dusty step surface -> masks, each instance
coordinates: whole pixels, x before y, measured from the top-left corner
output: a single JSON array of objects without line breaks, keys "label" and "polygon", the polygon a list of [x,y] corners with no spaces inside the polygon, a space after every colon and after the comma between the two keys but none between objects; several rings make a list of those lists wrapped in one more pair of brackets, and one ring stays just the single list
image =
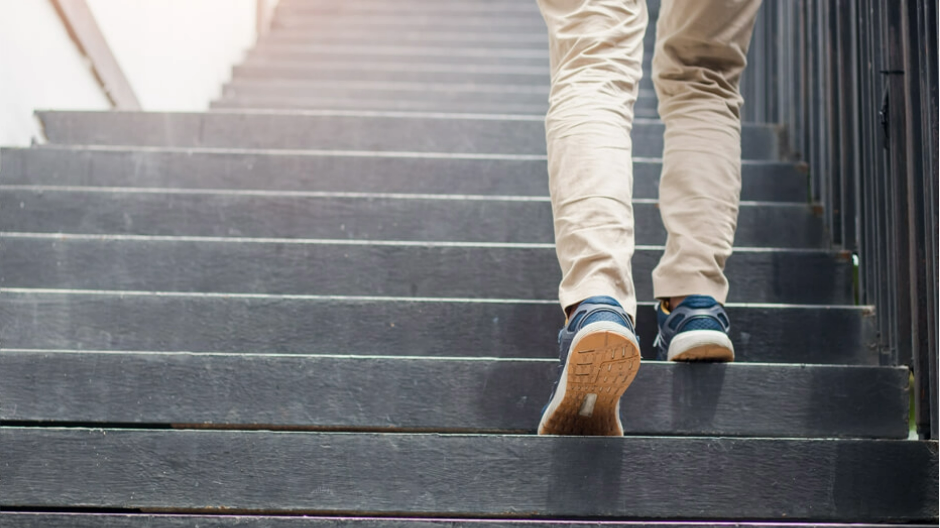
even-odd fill
[{"label": "dusty step surface", "polygon": [[263,63],[268,62],[309,62],[313,64],[327,60],[386,60],[397,63],[438,63],[451,64],[530,67],[549,68],[549,59],[547,50],[480,47],[441,48],[434,46],[422,46],[395,44],[311,44],[297,45],[265,43],[254,47],[246,56],[246,61]]},{"label": "dusty step surface", "polygon": [[[382,356],[381,348],[353,344],[348,350],[354,356],[201,352],[59,351],[0,349],[0,420],[16,422],[58,422],[92,424],[183,424],[297,427],[337,429],[520,432],[534,432],[558,371],[558,359],[440,358]],[[908,371],[906,367],[884,367],[759,364],[695,364],[644,362],[621,402],[621,416],[626,434],[696,435],[707,436],[908,438]]]},{"label": "dusty step surface", "polygon": [[[197,147],[233,147],[279,149],[333,149],[505,154],[545,154],[544,116],[331,111],[308,112],[178,113],[100,112],[69,112],[38,112],[49,142],[57,144],[88,144]],[[742,149],[744,157],[750,159],[774,159],[778,157],[779,128],[772,125],[744,124],[742,131]],[[637,120],[632,133],[634,154],[641,157],[656,157],[662,154],[663,125],[658,122]]]},{"label": "dusty step surface", "polygon": [[[122,234],[188,236],[221,236],[473,242],[553,243],[554,237],[551,205],[547,197],[387,194],[224,190],[104,188],[0,185],[0,209],[6,212],[0,219],[0,231],[94,234]],[[825,245],[822,220],[805,204],[741,203],[735,242],[741,246],[765,246],[781,248],[820,248]],[[650,201],[633,202],[637,245],[664,245],[667,239],[657,203]]]},{"label": "dusty step surface", "polygon": [[[205,527],[275,527],[279,528],[348,526],[367,528],[377,527],[400,528],[434,528],[441,526],[457,528],[572,528],[587,525],[632,528],[722,528],[728,525],[722,522],[642,521],[616,521],[608,520],[593,522],[558,520],[539,521],[502,519],[417,518],[371,517],[263,515],[219,515],[119,513],[103,513],[99,514],[79,513],[0,512],[0,520],[10,528],[29,528],[62,527],[90,528],[120,526],[170,528],[198,526]],[[799,523],[738,523],[734,526],[746,528],[927,528],[930,524],[855,524]]]},{"label": "dusty step surface", "polygon": [[428,29],[377,28],[321,27],[315,34],[305,29],[290,30],[281,28],[270,32],[259,39],[259,45],[272,45],[301,46],[313,44],[347,44],[356,45],[371,44],[380,45],[385,44],[428,47],[437,47],[457,50],[469,47],[477,48],[512,49],[546,53],[548,49],[548,39],[546,31],[516,32],[496,32],[467,29],[456,31],[448,31]]},{"label": "dusty step surface", "polygon": [[[508,103],[477,101],[444,101],[432,99],[424,100],[388,99],[380,96],[371,98],[363,97],[324,96],[306,97],[268,96],[250,96],[224,97],[210,103],[210,110],[243,110],[288,109],[313,110],[333,109],[348,110],[414,111],[433,112],[498,113],[545,113],[548,103]],[[659,116],[654,108],[638,108],[635,112],[636,117],[651,119]]]},{"label": "dusty step surface", "polygon": [[[545,157],[536,155],[440,155],[406,152],[293,151],[285,150],[238,150],[186,148],[47,146],[39,149],[5,149],[1,151],[0,183],[12,185],[75,185],[82,186],[303,191],[497,195],[548,196],[548,181]],[[749,160],[742,164],[742,201],[805,202],[807,194],[806,172],[796,163]],[[634,198],[656,199],[662,163],[658,159],[634,158]]]},{"label": "dusty step surface", "polygon": [[517,13],[501,12],[497,14],[426,12],[410,12],[405,14],[374,12],[366,16],[359,12],[341,10],[328,14],[307,14],[296,12],[288,16],[276,16],[272,24],[275,31],[281,28],[301,28],[313,30],[318,27],[325,26],[354,28],[359,27],[381,27],[400,28],[412,30],[423,28],[438,29],[470,30],[499,32],[512,31],[546,31],[545,23],[539,12]]},{"label": "dusty step surface", "polygon": [[[205,351],[295,354],[335,354],[354,346],[376,354],[412,356],[493,356],[511,358],[557,358],[557,335],[565,320],[557,302],[490,299],[431,299],[257,295],[116,291],[64,291],[7,289],[0,293],[0,340],[6,348],[168,351]],[[731,304],[727,305],[737,362],[879,365],[879,354],[868,347],[873,337],[873,313],[869,307],[841,306]],[[644,303],[638,308],[637,327],[644,359],[656,359],[653,342],[657,331],[653,303]]]},{"label": "dusty step surface", "polygon": [[[386,99],[390,101],[415,102],[427,99],[433,102],[448,103],[466,102],[471,103],[542,105],[547,109],[549,94],[548,87],[525,85],[513,85],[458,83],[407,83],[403,82],[355,81],[334,82],[281,79],[237,79],[223,86],[223,98],[234,99],[249,97],[282,97],[294,99],[320,97],[336,98],[343,96],[351,98]],[[656,92],[644,90],[639,93],[635,108],[656,111]]]},{"label": "dusty step surface", "polygon": [[355,512],[531,517],[535,512],[544,517],[699,518],[721,515],[725,520],[802,519],[852,521],[925,521],[937,518],[937,444],[907,441],[859,441],[641,437],[624,439],[520,436],[348,434],[285,432],[109,430],[4,428],[0,433],[5,449],[0,456],[7,477],[0,484],[0,506],[177,509],[219,509],[339,513]]},{"label": "dusty step surface", "polygon": [[[549,85],[549,70],[544,67],[532,67],[526,68],[498,66],[449,64],[393,63],[377,59],[370,61],[335,61],[312,64],[304,61],[254,62],[243,63],[233,67],[233,79],[281,79],[347,81],[377,81],[400,82],[502,84],[544,86]],[[642,87],[651,88],[651,82]]]},{"label": "dusty step surface", "polygon": [[[351,81],[430,82],[502,84],[548,86],[550,82],[548,67],[516,67],[485,65],[469,65],[440,62],[436,63],[394,63],[377,59],[370,61],[336,61],[313,64],[308,61],[288,61],[268,62],[250,61],[233,67],[233,79],[257,79],[261,78]],[[643,90],[654,90],[649,75],[643,75],[638,86]]]},{"label": "dusty step surface", "polygon": [[[10,288],[44,288],[249,293],[543,299],[555,299],[560,275],[552,245],[493,244],[295,239],[270,239],[227,237],[166,237],[127,235],[75,235],[7,233],[0,236],[5,249],[0,255],[3,286]],[[738,248],[726,267],[733,300],[745,299],[749,302],[830,304],[852,304],[852,266],[847,255],[821,250],[777,250],[758,248]],[[638,247],[633,259],[633,271],[639,300],[652,300],[650,273],[661,256],[661,247]]]}]

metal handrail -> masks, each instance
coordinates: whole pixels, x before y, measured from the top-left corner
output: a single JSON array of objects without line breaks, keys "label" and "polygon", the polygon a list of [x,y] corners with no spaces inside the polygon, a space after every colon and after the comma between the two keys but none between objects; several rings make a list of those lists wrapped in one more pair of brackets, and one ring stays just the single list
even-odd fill
[{"label": "metal handrail", "polygon": [[744,120],[784,124],[786,149],[792,157],[808,164],[808,200],[821,205],[832,247],[852,252],[857,264],[857,301],[875,307],[877,331],[871,344],[885,365],[909,365],[913,372],[916,429],[921,438],[938,439],[937,399],[938,263],[938,81],[937,0],[766,0],[757,24],[742,87],[746,102]]}]

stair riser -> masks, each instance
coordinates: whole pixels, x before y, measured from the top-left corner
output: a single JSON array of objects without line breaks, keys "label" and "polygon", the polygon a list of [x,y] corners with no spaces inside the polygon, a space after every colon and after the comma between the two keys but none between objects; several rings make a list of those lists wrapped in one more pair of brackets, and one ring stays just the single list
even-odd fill
[{"label": "stair riser", "polygon": [[[0,293],[0,340],[6,348],[113,350],[205,351],[300,354],[371,353],[400,356],[482,356],[516,358],[557,358],[556,331],[565,321],[557,304],[450,302],[419,302],[399,300],[313,299],[177,296],[158,295],[10,292]],[[727,306],[737,362],[879,365],[879,355],[870,348],[874,322],[872,314],[853,307],[761,307]],[[638,308],[637,325],[644,359],[657,359],[653,344],[658,326],[652,305],[644,304]]]},{"label": "stair riser", "polygon": [[[542,160],[396,158],[372,156],[316,155],[298,155],[228,152],[224,153],[123,150],[115,151],[47,148],[43,149],[6,149],[1,152],[0,182],[13,185],[61,185],[227,189],[251,189],[295,191],[352,192],[548,196],[546,161]],[[804,202],[807,194],[806,175],[793,164],[768,162],[742,164],[742,200]],[[641,199],[656,198],[662,165],[659,161],[634,160],[634,197]]]},{"label": "stair riser", "polygon": [[724,520],[799,519],[854,521],[928,520],[937,517],[937,446],[905,441],[895,442],[636,438],[626,442],[620,439],[406,435],[363,435],[206,431],[43,430],[9,429],[2,431],[5,478],[0,484],[1,506],[28,504],[37,507],[70,506],[158,509],[213,509],[309,512],[359,512],[507,516],[657,518],[673,519],[721,515]]},{"label": "stair riser", "polygon": [[[116,289],[155,291],[182,291],[305,294],[538,299],[555,300],[560,274],[553,247],[478,247],[365,244],[253,242],[190,240],[97,240],[66,236],[62,238],[1,238],[6,251],[0,252],[0,269],[5,287],[38,288]],[[852,304],[852,264],[839,255],[821,252],[737,252],[728,262],[726,270],[730,283],[731,301],[826,304]],[[653,300],[650,275],[662,251],[641,249],[633,257],[633,272],[640,301]]]},{"label": "stair riser", "polygon": [[[554,243],[551,203],[547,201],[523,201],[413,199],[370,197],[366,198],[263,196],[214,194],[112,193],[72,191],[61,192],[4,190],[0,187],[0,231],[189,236],[224,236],[380,240],[546,243]],[[735,241],[739,247],[757,246],[805,248],[824,247],[822,219],[812,214],[808,206],[743,205],[740,210]],[[634,203],[636,243],[642,245],[665,245],[666,233],[656,203]]]},{"label": "stair riser", "polygon": [[[545,153],[545,136],[543,118],[536,116],[508,119],[487,119],[397,114],[386,116],[350,115],[290,115],[278,113],[247,113],[171,114],[122,112],[40,112],[46,137],[53,144],[80,144],[263,148],[274,149],[331,149],[539,155]],[[778,131],[774,126],[745,124],[742,133],[742,152],[745,159],[773,159],[778,157]],[[645,121],[634,124],[632,136],[634,156],[661,157],[663,146],[663,124]]]},{"label": "stair riser", "polygon": [[[226,355],[36,352],[0,351],[4,366],[0,376],[0,419],[41,422],[254,425],[327,427],[341,429],[504,431],[534,431],[558,373],[556,361],[487,361]],[[650,362],[643,365],[621,402],[621,417],[627,434],[798,437],[907,437],[908,374],[907,368],[700,364],[696,365]],[[354,353],[382,353],[351,345]],[[805,397],[824,389],[826,398]]]}]

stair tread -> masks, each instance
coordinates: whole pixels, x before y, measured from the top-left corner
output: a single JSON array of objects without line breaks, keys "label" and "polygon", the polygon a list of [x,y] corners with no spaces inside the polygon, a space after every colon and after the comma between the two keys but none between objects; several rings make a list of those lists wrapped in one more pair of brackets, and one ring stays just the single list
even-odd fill
[{"label": "stair tread", "polygon": [[[334,351],[342,355],[267,354],[182,351],[1,350],[0,420],[43,422],[264,426],[383,430],[533,432],[557,374],[558,359],[530,359],[387,356],[380,342],[371,346],[358,344]],[[759,364],[680,364],[645,361],[621,402],[621,415],[627,434],[786,437],[857,437],[908,438],[908,368],[901,367]]]},{"label": "stair tread", "polygon": [[[111,292],[28,290],[6,290],[0,293],[0,341],[7,348],[74,348],[94,350],[215,350],[225,352],[328,354],[354,347],[377,347],[386,355],[443,356],[453,355],[528,358],[557,358],[556,331],[565,321],[556,301],[477,299],[442,300],[386,297],[336,297],[115,291]],[[732,322],[731,334],[738,362],[879,365],[879,353],[868,346],[873,330],[873,316],[869,307],[731,304],[725,306]],[[642,303],[638,310],[637,326],[645,359],[656,359],[652,345],[657,329],[652,303]]]},{"label": "stair tread", "polygon": [[[230,150],[175,148],[46,146],[32,149],[3,149],[0,154],[3,160],[0,177],[3,183],[15,185],[70,185],[282,190],[291,191],[425,193],[548,196],[547,164],[544,156],[434,157],[418,153],[394,152],[368,154],[339,151]],[[742,165],[742,200],[798,202],[806,199],[806,176],[796,163],[768,161],[745,161]],[[634,159],[634,198],[656,199],[662,163],[659,159]]]},{"label": "stair tread", "polygon": [[[170,528],[198,526],[203,527],[219,527],[236,526],[244,528],[263,527],[287,528],[300,527],[324,527],[345,526],[367,528],[379,527],[388,528],[434,528],[440,526],[451,528],[541,528],[572,527],[584,524],[567,520],[521,520],[488,518],[474,519],[448,517],[444,518],[416,518],[361,516],[330,516],[258,514],[231,514],[217,515],[205,514],[103,513],[0,512],[0,521],[7,528],[53,528],[61,526],[71,528],[93,528],[119,526]],[[749,523],[736,521],[735,526],[742,528],[928,528],[937,524],[866,524],[771,522]],[[727,528],[727,522],[641,521],[599,520],[588,524],[595,527],[652,528],[687,528],[692,525],[701,528]]]},{"label": "stair tread", "polygon": [[0,506],[23,504],[46,508],[74,504],[103,508],[262,510],[266,512],[352,512],[530,517],[599,517],[676,519],[685,517],[754,520],[804,519],[852,521],[925,521],[937,517],[937,443],[902,441],[859,441],[644,437],[621,439],[522,436],[346,434],[287,432],[93,430],[6,428],[0,431],[5,449],[0,455],[7,477],[0,484]]},{"label": "stair tread", "polygon": [[[33,233],[7,233],[0,236],[5,249],[0,255],[0,278],[8,288],[57,288],[264,293],[539,299],[555,299],[560,275],[551,244],[515,244],[246,238],[234,237],[170,237],[127,235],[68,235]],[[732,301],[826,304],[852,304],[852,265],[844,253],[818,250],[739,248],[727,265]],[[634,254],[633,269],[639,300],[652,300],[650,275],[663,249],[641,245]],[[782,270],[802,270],[797,275]]]},{"label": "stair tread", "polygon": [[[0,219],[0,231],[187,236],[223,236],[371,240],[554,243],[551,203],[547,197],[330,193],[311,193],[272,191],[62,187],[0,185],[0,210],[7,211]],[[821,248],[825,245],[822,219],[814,215],[807,204],[744,203],[740,207],[735,242],[742,247],[763,246],[782,248]],[[637,245],[664,245],[667,237],[658,206],[653,200],[633,203]]]},{"label": "stair tread", "polygon": [[[391,63],[376,60],[369,62],[362,61],[350,62],[335,61],[323,64],[293,61],[272,63],[256,61],[233,66],[233,79],[284,78],[326,80],[387,81],[410,82],[433,82],[527,84],[545,87],[549,82],[549,73],[547,68],[526,68],[522,70],[518,67],[477,66],[434,64],[409,64]],[[653,90],[653,85],[648,75],[640,79],[640,89]]]},{"label": "stair tread", "polygon": [[[56,144],[88,144],[295,149],[303,148],[505,154],[545,154],[543,115],[496,115],[326,111],[320,112],[243,112],[169,113],[60,111],[38,113],[49,141]],[[745,157],[751,159],[772,159],[777,157],[778,127],[770,125],[743,124],[742,147]],[[637,120],[632,132],[634,153],[638,157],[661,156],[663,125],[658,122]]]}]

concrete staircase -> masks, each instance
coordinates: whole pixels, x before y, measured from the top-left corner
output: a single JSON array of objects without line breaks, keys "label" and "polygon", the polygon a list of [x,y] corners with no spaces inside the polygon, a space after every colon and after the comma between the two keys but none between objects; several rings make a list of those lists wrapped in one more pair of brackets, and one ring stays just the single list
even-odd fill
[{"label": "concrete staircase", "polygon": [[[874,313],[854,304],[852,257],[828,246],[822,223],[806,200],[806,175],[780,151],[776,126],[745,124],[743,192],[736,253],[727,264],[732,294],[729,306],[737,364],[669,364],[648,360],[622,401],[625,439],[533,436],[555,374],[557,329],[564,320],[555,300],[559,272],[554,253],[542,123],[548,90],[547,37],[535,3],[521,0],[281,1],[274,28],[249,54],[208,113],[40,112],[47,144],[1,151],[0,187],[0,522],[5,526],[557,526],[581,520],[611,524],[916,522],[937,523],[937,443],[908,440],[909,369],[888,364],[870,347]],[[649,276],[666,238],[655,201],[663,132],[647,77],[635,125],[638,331],[649,356],[656,329]]]}]

